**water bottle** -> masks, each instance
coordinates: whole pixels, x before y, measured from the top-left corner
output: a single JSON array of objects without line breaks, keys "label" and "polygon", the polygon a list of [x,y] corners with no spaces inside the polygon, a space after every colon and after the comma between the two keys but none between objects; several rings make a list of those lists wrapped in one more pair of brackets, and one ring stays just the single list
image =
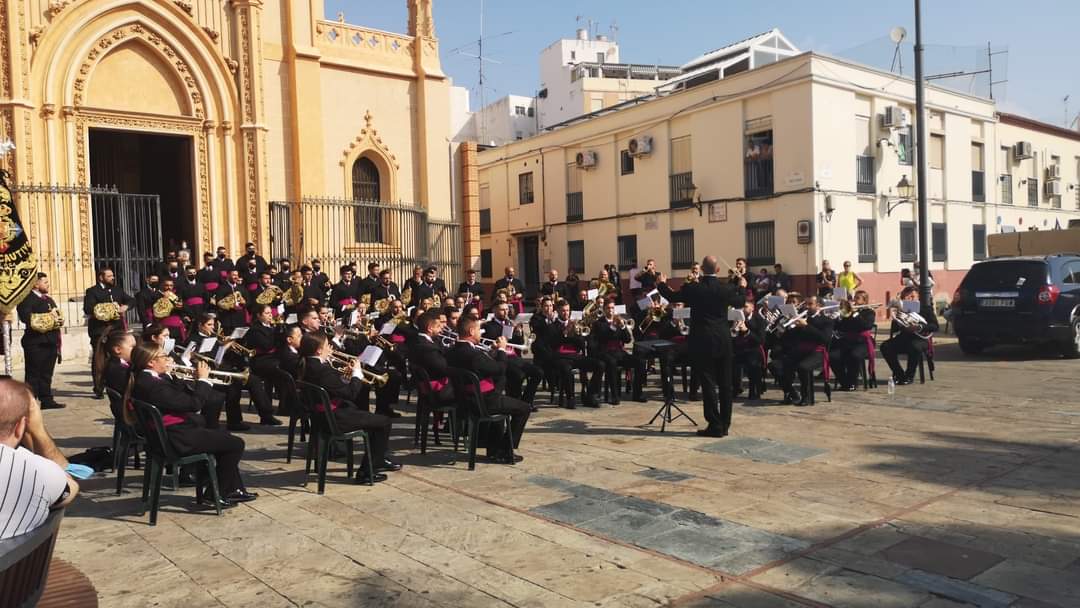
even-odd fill
[{"label": "water bottle", "polygon": [[894,379],[891,376],[888,381],[888,385],[887,392],[890,396],[894,395],[896,390],[896,384]]}]

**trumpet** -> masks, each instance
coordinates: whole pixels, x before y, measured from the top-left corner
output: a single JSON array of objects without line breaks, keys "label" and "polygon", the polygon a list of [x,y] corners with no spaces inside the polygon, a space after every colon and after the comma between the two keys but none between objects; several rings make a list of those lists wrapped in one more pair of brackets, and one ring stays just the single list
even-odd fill
[{"label": "trumpet", "polygon": [[347,374],[351,375],[358,365],[361,373],[360,382],[381,387],[390,381],[389,373],[378,374],[368,369],[359,361],[359,357],[340,351],[332,350],[329,356],[328,365],[335,370],[343,374]]},{"label": "trumpet", "polygon": [[219,330],[217,337],[218,339],[225,347],[233,350],[239,354],[246,357],[250,357],[254,356],[255,352],[254,348],[249,348],[242,345],[236,340],[227,339],[224,335],[223,331]]},{"label": "trumpet", "polygon": [[[212,384],[226,386],[234,383],[247,384],[249,380],[249,371],[237,372],[230,372],[215,370],[210,370],[207,380]],[[180,379],[196,381],[196,368],[182,365],[177,365],[172,368],[172,373]]]},{"label": "trumpet", "polygon": [[371,340],[372,344],[381,348],[384,350],[392,350],[395,348],[396,344],[382,335],[375,335]]},{"label": "trumpet", "polygon": [[[506,346],[525,353],[529,348],[529,344],[518,344],[510,342],[507,342]],[[490,349],[494,349],[496,345],[496,340],[487,338],[481,338],[480,345],[488,347]]]},{"label": "trumpet", "polygon": [[442,345],[446,348],[451,348],[455,346],[459,338],[458,334],[445,326],[440,334],[442,341]]}]

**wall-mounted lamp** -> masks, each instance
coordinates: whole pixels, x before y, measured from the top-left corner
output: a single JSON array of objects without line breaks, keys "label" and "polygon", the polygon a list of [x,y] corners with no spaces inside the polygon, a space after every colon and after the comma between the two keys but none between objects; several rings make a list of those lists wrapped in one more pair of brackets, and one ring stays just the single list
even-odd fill
[{"label": "wall-mounted lamp", "polygon": [[897,184],[896,187],[898,195],[900,199],[897,202],[889,204],[887,208],[887,216],[891,215],[891,211],[897,207],[903,204],[912,202],[912,198],[914,194],[914,187],[910,182],[906,173]]},{"label": "wall-mounted lamp", "polygon": [[703,204],[701,198],[701,192],[699,188],[691,182],[691,201],[693,205],[699,212],[699,217],[703,215]]},{"label": "wall-mounted lamp", "polygon": [[832,216],[835,210],[833,198],[831,194],[827,194],[825,197],[825,218],[826,222],[831,222]]}]

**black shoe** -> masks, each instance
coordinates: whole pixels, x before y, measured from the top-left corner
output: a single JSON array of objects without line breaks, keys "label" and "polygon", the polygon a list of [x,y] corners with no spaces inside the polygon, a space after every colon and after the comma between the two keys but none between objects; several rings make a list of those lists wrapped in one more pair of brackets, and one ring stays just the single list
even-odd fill
[{"label": "black shoe", "polygon": [[637,393],[633,398],[634,401],[641,403],[645,403],[649,400],[641,393]]},{"label": "black shoe", "polygon": [[690,392],[688,396],[688,400],[691,401],[696,401],[700,398],[697,392]]},{"label": "black shoe", "polygon": [[747,400],[752,401],[756,401],[761,399],[761,397],[758,393],[754,392],[750,392],[747,398]]},{"label": "black shoe", "polygon": [[228,424],[226,428],[230,431],[237,432],[247,431],[250,430],[250,425],[243,423],[236,423],[234,424]]},{"label": "black shoe", "polygon": [[561,406],[565,409],[569,409],[571,410],[576,409],[576,403],[573,401],[567,401],[565,405]]},{"label": "black shoe", "polygon": [[714,428],[707,428],[705,429],[700,429],[696,431],[697,435],[701,436],[721,438],[719,437],[725,437],[728,435],[727,431],[722,430]]},{"label": "black shoe", "polygon": [[905,377],[900,377],[898,378],[894,378],[894,384],[898,385],[899,386],[911,384],[911,380],[910,380]]},{"label": "black shoe", "polygon": [[105,397],[104,393],[100,393],[96,392],[93,395],[93,399],[98,400],[103,400]]},{"label": "black shoe", "polygon": [[[215,506],[215,502],[211,494],[206,493],[200,501],[197,504],[213,507]],[[232,508],[237,504],[225,498],[219,498],[216,505],[223,509]]]},{"label": "black shoe", "polygon": [[271,417],[266,419],[260,420],[260,425],[271,426],[279,426],[284,425],[282,421],[274,417]]},{"label": "black shoe", "polygon": [[620,400],[618,399],[610,399],[609,402],[610,405],[615,406],[620,405]]},{"label": "black shoe", "polygon": [[367,471],[360,471],[356,478],[356,483],[360,484],[375,483],[379,483],[388,479],[387,475],[376,472],[373,476]]},{"label": "black shoe", "polygon": [[804,407],[812,405],[809,401],[808,399],[803,399],[799,401],[794,405],[801,407]]},{"label": "black shoe", "polygon": [[530,413],[535,413],[539,411],[539,408],[535,405],[530,405]]},{"label": "black shoe", "polygon": [[600,403],[596,399],[595,397],[587,396],[583,401],[583,403],[586,407],[597,408],[601,407]]},{"label": "black shoe", "polygon": [[44,410],[49,409],[62,409],[66,407],[64,404],[53,401],[45,404],[41,404],[40,408]]},{"label": "black shoe", "polygon": [[399,463],[392,461],[388,459],[384,459],[382,463],[377,465],[376,468],[377,471],[389,471],[393,472],[401,470],[403,465]]},{"label": "black shoe", "polygon": [[497,463],[504,464],[514,464],[523,460],[523,457],[520,455],[515,453],[512,459],[510,458],[509,454],[501,454],[497,455],[495,459]]},{"label": "black shoe", "polygon": [[253,501],[258,497],[258,494],[253,492],[248,492],[244,490],[236,490],[223,497],[228,501],[232,503],[239,503]]},{"label": "black shoe", "polygon": [[788,395],[787,399],[792,403],[797,404],[803,401],[802,395],[798,391],[794,390]]}]

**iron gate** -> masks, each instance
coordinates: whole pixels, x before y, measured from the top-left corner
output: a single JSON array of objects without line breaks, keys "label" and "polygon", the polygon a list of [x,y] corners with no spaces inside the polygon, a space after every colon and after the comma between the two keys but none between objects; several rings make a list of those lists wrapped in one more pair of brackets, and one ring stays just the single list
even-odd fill
[{"label": "iron gate", "polygon": [[113,268],[117,278],[117,285],[130,294],[136,293],[141,288],[141,280],[156,268],[164,259],[161,230],[160,199],[158,195],[128,194],[105,190],[91,191],[91,202],[95,268],[106,266]]},{"label": "iron gate", "polygon": [[[287,257],[298,263],[319,258],[325,270],[333,275],[340,266],[356,261],[360,275],[365,275],[367,263],[373,262],[391,270],[395,281],[400,284],[411,275],[413,266],[436,265],[448,287],[461,280],[462,236],[460,224],[442,220],[429,220],[426,209],[413,205],[327,198],[309,198],[298,203],[276,201],[270,203],[270,235],[272,251],[275,257]],[[293,222],[298,222],[300,229],[300,244],[295,248],[290,236]]]}]

